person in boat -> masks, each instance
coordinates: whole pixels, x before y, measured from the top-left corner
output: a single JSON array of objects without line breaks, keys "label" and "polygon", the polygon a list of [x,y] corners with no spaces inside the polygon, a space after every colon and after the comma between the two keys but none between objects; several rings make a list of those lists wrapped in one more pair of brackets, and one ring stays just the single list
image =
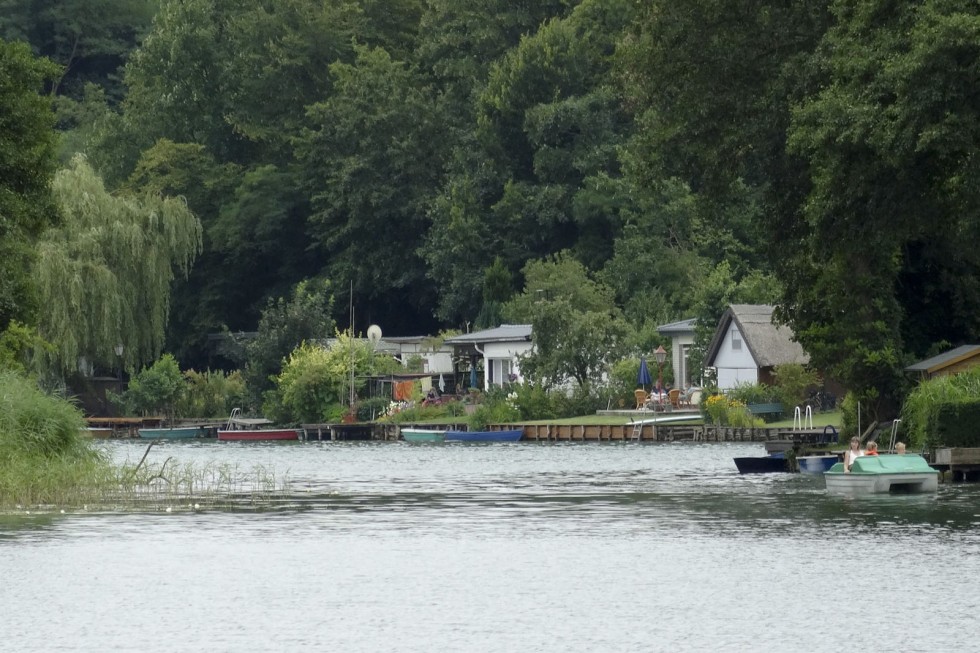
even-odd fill
[{"label": "person in boat", "polygon": [[844,455],[844,472],[851,472],[851,467],[855,459],[863,454],[860,448],[860,440],[856,437],[852,437],[849,448]]},{"label": "person in boat", "polygon": [[866,450],[864,455],[871,456],[878,456],[878,449],[876,441],[869,441],[867,444]]},{"label": "person in boat", "polygon": [[898,455],[904,455],[906,452],[906,445],[902,442],[897,442],[895,446],[895,453]]}]

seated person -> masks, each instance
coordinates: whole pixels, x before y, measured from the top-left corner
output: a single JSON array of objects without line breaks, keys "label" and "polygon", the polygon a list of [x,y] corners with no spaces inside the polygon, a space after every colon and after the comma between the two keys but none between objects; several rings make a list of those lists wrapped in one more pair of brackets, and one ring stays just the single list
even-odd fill
[{"label": "seated person", "polygon": [[867,442],[865,453],[864,455],[869,456],[878,456],[878,449],[877,444],[874,440]]},{"label": "seated person", "polygon": [[895,446],[895,453],[898,455],[904,455],[906,452],[906,445],[902,442],[897,442]]}]

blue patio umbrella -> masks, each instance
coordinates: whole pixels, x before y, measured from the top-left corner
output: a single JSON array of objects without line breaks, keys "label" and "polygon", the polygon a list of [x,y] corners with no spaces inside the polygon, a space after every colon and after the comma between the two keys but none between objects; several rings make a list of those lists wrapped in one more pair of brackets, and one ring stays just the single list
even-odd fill
[{"label": "blue patio umbrella", "polygon": [[652,384],[652,380],[645,357],[641,357],[641,361],[637,381],[638,384],[645,389],[645,386]]}]

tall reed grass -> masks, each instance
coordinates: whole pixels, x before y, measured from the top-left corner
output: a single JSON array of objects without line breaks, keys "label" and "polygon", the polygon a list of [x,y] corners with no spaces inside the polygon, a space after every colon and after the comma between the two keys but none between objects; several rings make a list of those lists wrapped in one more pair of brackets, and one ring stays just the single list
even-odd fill
[{"label": "tall reed grass", "polygon": [[980,401],[980,366],[958,374],[933,378],[922,382],[907,396],[902,408],[902,427],[906,430],[911,445],[917,447],[934,446],[932,430],[935,426],[936,419],[942,406],[953,403]]},{"label": "tall reed grass", "polygon": [[201,466],[179,463],[169,459],[144,465],[147,457],[135,464],[114,465],[106,454],[84,435],[85,420],[77,407],[67,400],[42,392],[31,379],[10,371],[0,370],[0,510],[32,507],[110,509],[133,507],[192,506],[260,507],[273,504],[288,495],[289,481],[262,466],[243,471],[236,466],[212,463]]}]

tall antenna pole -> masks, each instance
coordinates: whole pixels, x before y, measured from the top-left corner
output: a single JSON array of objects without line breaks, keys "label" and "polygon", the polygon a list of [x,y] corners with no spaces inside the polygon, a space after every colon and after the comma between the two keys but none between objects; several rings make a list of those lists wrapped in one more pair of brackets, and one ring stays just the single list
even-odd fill
[{"label": "tall antenna pole", "polygon": [[355,393],[354,388],[354,344],[353,340],[354,334],[354,320],[353,297],[353,282],[351,279],[350,284],[350,347],[350,391],[349,405],[352,418],[354,414],[354,397]]}]

